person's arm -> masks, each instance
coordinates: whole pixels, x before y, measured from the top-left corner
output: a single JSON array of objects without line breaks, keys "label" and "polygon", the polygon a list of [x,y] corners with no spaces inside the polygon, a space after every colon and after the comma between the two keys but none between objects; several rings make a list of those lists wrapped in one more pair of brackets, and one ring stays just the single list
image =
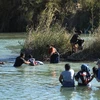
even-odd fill
[{"label": "person's arm", "polygon": [[59,80],[62,85],[63,82],[63,77],[64,76],[60,75]]},{"label": "person's arm", "polygon": [[25,59],[22,58],[22,59],[25,64],[30,64],[30,62],[25,60]]},{"label": "person's arm", "polygon": [[98,75],[96,78],[97,81],[100,82],[100,72],[99,70]]},{"label": "person's arm", "polygon": [[96,75],[92,75],[90,79],[89,79],[87,83],[91,82],[95,76]]},{"label": "person's arm", "polygon": [[24,61],[25,64],[30,64],[30,62],[28,61]]},{"label": "person's arm", "polygon": [[79,71],[75,76],[75,80],[78,81],[79,77],[78,73],[79,75]]}]

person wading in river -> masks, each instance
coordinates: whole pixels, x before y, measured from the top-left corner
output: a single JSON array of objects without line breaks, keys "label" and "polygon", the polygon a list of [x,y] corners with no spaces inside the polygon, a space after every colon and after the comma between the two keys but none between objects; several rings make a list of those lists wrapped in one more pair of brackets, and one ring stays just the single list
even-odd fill
[{"label": "person wading in river", "polygon": [[99,58],[97,62],[98,68],[94,67],[93,68],[93,72],[95,77],[98,82],[100,82],[100,60]]},{"label": "person wading in river", "polygon": [[54,46],[52,45],[48,45],[46,46],[49,50],[48,51],[50,55],[50,63],[58,63],[60,59],[59,53],[58,52]]},{"label": "person wading in river", "polygon": [[65,71],[63,71],[60,75],[59,80],[63,87],[74,87],[75,86],[74,79],[74,70],[70,68],[70,65],[69,64],[65,64]]},{"label": "person wading in river", "polygon": [[25,60],[25,54],[24,53],[20,53],[20,56],[17,57],[14,64],[14,67],[20,67],[23,63],[26,64],[30,64],[30,62]]},{"label": "person wading in river", "polygon": [[78,86],[86,86],[91,87],[90,81],[91,83],[92,79],[93,81],[94,75],[91,76],[90,71],[89,73],[90,70],[87,64],[82,64],[81,66],[81,70],[77,72],[77,74],[75,76],[76,81],[78,82]]}]

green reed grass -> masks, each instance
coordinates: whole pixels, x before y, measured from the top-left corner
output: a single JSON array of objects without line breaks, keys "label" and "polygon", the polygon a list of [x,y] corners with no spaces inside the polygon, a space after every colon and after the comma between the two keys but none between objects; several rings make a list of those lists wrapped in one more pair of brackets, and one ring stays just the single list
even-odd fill
[{"label": "green reed grass", "polygon": [[48,48],[45,46],[49,44],[49,45],[53,44],[59,52],[61,54],[65,52],[67,52],[71,50],[71,47],[69,42],[70,38],[70,35],[68,34],[63,30],[64,31],[60,30],[62,31],[56,32],[41,33],[40,32],[36,33],[37,32],[29,32],[28,36],[25,42],[23,50],[26,51],[31,51],[31,53],[36,59],[40,59],[44,60],[42,59],[46,56],[48,56]]}]

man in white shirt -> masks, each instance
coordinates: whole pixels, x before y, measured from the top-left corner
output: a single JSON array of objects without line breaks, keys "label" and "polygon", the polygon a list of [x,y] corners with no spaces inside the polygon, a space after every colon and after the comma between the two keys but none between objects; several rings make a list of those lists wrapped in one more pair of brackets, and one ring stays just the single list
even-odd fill
[{"label": "man in white shirt", "polygon": [[70,68],[70,65],[69,64],[65,64],[65,71],[63,71],[60,75],[59,80],[61,84],[65,87],[74,87],[75,86],[74,83],[75,85],[74,80],[74,70]]}]

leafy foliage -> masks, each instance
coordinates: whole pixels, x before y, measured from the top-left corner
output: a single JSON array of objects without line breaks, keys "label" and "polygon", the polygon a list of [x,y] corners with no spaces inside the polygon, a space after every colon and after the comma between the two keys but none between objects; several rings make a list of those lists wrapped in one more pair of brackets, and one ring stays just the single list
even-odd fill
[{"label": "leafy foliage", "polygon": [[26,31],[26,26],[27,26],[32,29],[37,31],[42,30],[50,30],[48,29],[53,28],[54,25],[58,24],[61,26],[66,28],[67,30],[72,31],[73,28],[76,28],[82,30],[82,31],[87,30],[93,30],[98,28],[100,24],[100,4],[99,0],[1,0],[0,3],[0,32],[14,32],[20,31],[18,32],[25,31]]}]

